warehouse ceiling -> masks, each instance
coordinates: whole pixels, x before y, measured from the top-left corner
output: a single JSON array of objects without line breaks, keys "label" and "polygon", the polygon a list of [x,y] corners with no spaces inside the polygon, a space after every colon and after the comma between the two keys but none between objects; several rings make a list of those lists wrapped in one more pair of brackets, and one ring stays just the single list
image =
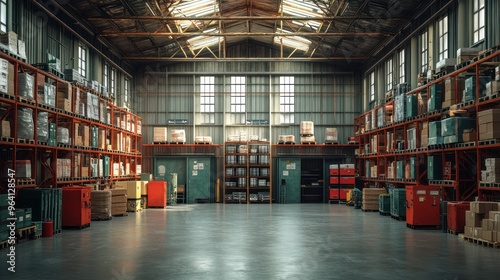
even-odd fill
[{"label": "warehouse ceiling", "polygon": [[[395,0],[74,0],[70,1],[58,0],[59,4],[76,18],[107,45],[127,61],[166,61],[230,59],[228,50],[233,46],[244,44],[265,45],[275,50],[262,59],[296,59],[346,61],[365,61],[381,49],[413,18],[433,1]],[[247,57],[244,59],[259,59]]]}]

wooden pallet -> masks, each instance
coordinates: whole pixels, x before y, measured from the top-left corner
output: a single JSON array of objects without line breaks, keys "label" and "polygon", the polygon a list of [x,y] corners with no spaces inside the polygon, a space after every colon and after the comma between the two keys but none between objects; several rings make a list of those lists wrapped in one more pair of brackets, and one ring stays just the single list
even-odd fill
[{"label": "wooden pallet", "polygon": [[185,142],[169,142],[169,144],[179,145],[183,145],[187,143]]},{"label": "wooden pallet", "polygon": [[170,143],[167,141],[154,141],[153,144],[165,144],[165,145]]},{"label": "wooden pallet", "polygon": [[314,141],[301,141],[301,145],[314,145],[317,143]]},{"label": "wooden pallet", "polygon": [[490,139],[486,140],[483,140],[478,142],[479,147],[480,146],[496,144],[500,144],[500,139]]},{"label": "wooden pallet", "polygon": [[17,141],[20,144],[33,144],[34,146],[35,142],[36,141],[28,139],[24,139],[18,138]]},{"label": "wooden pallet", "polygon": [[30,236],[35,234],[36,230],[36,226],[32,225],[34,226],[25,227],[25,228],[16,229],[16,236],[17,240],[28,239],[30,238]]},{"label": "wooden pallet", "polygon": [[276,144],[283,145],[294,145],[295,143],[296,142],[288,141],[278,141],[278,143]]},{"label": "wooden pallet", "polygon": [[447,229],[447,233],[450,234],[454,235],[458,235],[459,233],[463,233],[463,231],[458,231],[450,229]]},{"label": "wooden pallet", "polygon": [[15,96],[2,92],[0,92],[0,98],[8,99],[11,100],[15,100]]},{"label": "wooden pallet", "polygon": [[0,249],[3,249],[9,247],[8,240],[4,240],[6,241],[0,241]]},{"label": "wooden pallet", "polygon": [[1,136],[0,141],[5,142],[9,142],[13,143],[14,142],[14,138],[8,137],[2,137]]},{"label": "wooden pallet", "polygon": [[473,238],[464,236],[464,240],[480,245],[482,245],[488,247],[496,248],[500,248],[500,242],[494,242],[481,239],[477,238]]},{"label": "wooden pallet", "polygon": [[337,145],[340,143],[337,141],[325,141],[325,143],[323,144],[328,145]]}]

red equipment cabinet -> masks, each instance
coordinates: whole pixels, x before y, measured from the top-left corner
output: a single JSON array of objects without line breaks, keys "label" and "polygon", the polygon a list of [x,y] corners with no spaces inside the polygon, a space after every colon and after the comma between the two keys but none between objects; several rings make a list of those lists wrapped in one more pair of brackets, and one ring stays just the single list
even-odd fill
[{"label": "red equipment cabinet", "polygon": [[449,230],[453,230],[457,233],[463,233],[465,226],[465,212],[470,210],[470,202],[447,202],[447,225]]},{"label": "red equipment cabinet", "polygon": [[149,181],[147,186],[148,194],[148,207],[166,207],[167,203],[167,182],[165,181]]},{"label": "red equipment cabinet", "polygon": [[330,192],[329,199],[332,200],[338,200],[338,199],[342,200],[346,200],[347,196],[347,194],[351,189],[338,189],[330,188]]},{"label": "red equipment cabinet", "polygon": [[436,187],[417,185],[406,186],[406,202],[407,206],[406,211],[406,220],[408,226],[440,226],[440,188]]},{"label": "red equipment cabinet", "polygon": [[62,204],[62,227],[77,227],[81,228],[90,226],[91,218],[91,200],[90,196],[92,188],[84,186],[74,186],[70,187],[62,187],[62,195],[63,199]]}]

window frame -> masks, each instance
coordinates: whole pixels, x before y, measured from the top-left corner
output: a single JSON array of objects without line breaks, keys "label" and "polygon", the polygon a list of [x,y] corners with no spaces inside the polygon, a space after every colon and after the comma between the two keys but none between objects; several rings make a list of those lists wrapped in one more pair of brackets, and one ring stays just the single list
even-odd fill
[{"label": "window frame", "polygon": [[110,88],[109,93],[110,91],[110,96],[115,97],[116,95],[116,88],[117,84],[116,83],[117,81],[116,70],[115,68],[111,68],[110,71]]},{"label": "window frame", "polygon": [[429,68],[429,34],[427,28],[425,31],[421,33],[420,38],[420,44],[421,42],[420,49],[420,53],[421,57],[420,61],[421,65],[421,69],[422,73],[427,73],[427,72]]},{"label": "window frame", "polygon": [[280,115],[280,124],[295,124],[295,76],[279,76],[279,93]]},{"label": "window frame", "polygon": [[230,76],[230,112],[239,114],[246,113],[246,76]]},{"label": "window frame", "polygon": [[87,60],[88,56],[87,47],[82,44],[79,44],[78,49],[78,72],[82,78],[87,78],[88,62]]},{"label": "window frame", "polygon": [[375,100],[375,71],[372,71],[368,76],[369,84],[370,102],[374,102]]},{"label": "window frame", "polygon": [[[8,14],[8,9],[9,1],[7,0],[0,0],[0,32],[2,32],[6,33],[8,30],[9,21]],[[1,20],[4,19],[5,21]]]},{"label": "window frame", "polygon": [[389,58],[386,62],[386,90],[389,91],[393,89],[394,87],[393,83],[394,79],[394,73],[393,69],[394,69],[393,59],[391,58]]},{"label": "window frame", "polygon": [[[474,0],[473,3],[473,18],[472,16],[473,22],[473,43],[475,44],[480,42],[485,39],[486,17],[485,9],[486,5],[485,0]],[[482,20],[482,25],[481,22],[481,18]]]},{"label": "window frame", "polygon": [[402,84],[406,82],[406,78],[405,67],[406,67],[405,62],[405,55],[406,53],[404,48],[398,52],[399,73],[399,84]]},{"label": "window frame", "polygon": [[202,124],[215,124],[215,76],[199,76],[200,87],[199,91],[200,95],[200,113],[202,117]]},{"label": "window frame", "polygon": [[448,58],[449,42],[448,43],[449,37],[449,32],[448,15],[447,15],[438,20],[437,24],[438,28],[438,61],[440,61]]}]

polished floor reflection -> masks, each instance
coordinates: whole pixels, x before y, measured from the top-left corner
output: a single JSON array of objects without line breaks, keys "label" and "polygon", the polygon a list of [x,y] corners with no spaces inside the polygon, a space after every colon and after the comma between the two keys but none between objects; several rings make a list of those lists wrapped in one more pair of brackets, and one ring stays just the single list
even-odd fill
[{"label": "polished floor reflection", "polygon": [[93,222],[90,228],[82,230],[66,230],[52,238],[44,238],[19,244],[16,248],[16,274],[7,274],[6,256],[7,250],[0,250],[0,279],[107,279],[112,280],[169,279],[386,279],[497,279],[500,260],[500,250],[473,244],[437,230],[413,230],[407,228],[405,222],[398,221],[374,212],[363,212],[344,205],[310,204],[235,205],[208,204],[170,206],[166,209],[148,209],[139,213],[132,213],[127,217],[115,217],[111,221]]}]

